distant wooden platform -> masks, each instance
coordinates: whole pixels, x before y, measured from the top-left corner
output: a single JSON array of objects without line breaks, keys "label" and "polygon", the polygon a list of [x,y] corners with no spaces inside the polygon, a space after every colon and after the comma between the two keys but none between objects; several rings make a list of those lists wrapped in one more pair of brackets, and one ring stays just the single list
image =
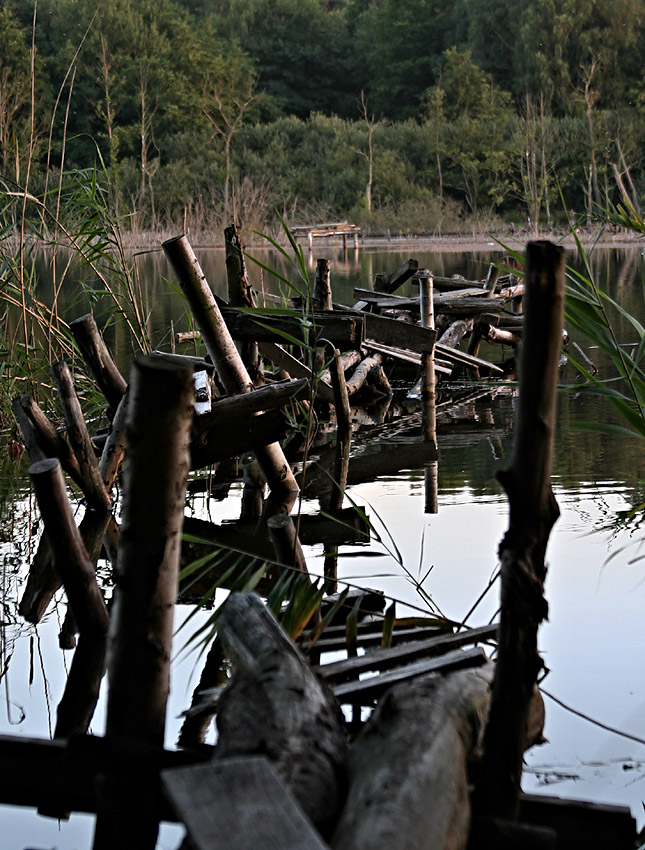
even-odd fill
[{"label": "distant wooden platform", "polygon": [[359,244],[358,240],[362,230],[359,226],[343,221],[344,222],[325,223],[313,225],[308,225],[292,226],[291,233],[297,238],[306,236],[308,240],[309,250],[313,250],[313,239],[340,237],[343,241],[343,251],[347,252],[347,240],[348,236],[352,236],[354,241],[354,248],[358,251]]}]

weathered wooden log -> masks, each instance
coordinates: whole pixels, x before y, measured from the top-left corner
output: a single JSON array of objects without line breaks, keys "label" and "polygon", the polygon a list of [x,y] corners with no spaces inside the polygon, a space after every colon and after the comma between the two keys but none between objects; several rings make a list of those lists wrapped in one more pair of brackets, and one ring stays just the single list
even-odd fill
[{"label": "weathered wooden log", "polygon": [[485,754],[477,780],[475,797],[478,814],[510,820],[517,818],[522,767],[522,745],[527,725],[528,708],[537,677],[543,665],[537,649],[537,629],[549,610],[543,593],[546,568],[544,557],[550,531],[559,514],[550,480],[564,295],[564,249],[547,242],[532,242],[527,245],[526,308],[520,371],[520,395],[514,437],[513,457],[509,469],[498,475],[509,497],[510,517],[509,528],[500,546],[502,597],[499,650],[490,717],[485,739]]},{"label": "weathered wooden log", "polygon": [[82,632],[97,635],[105,634],[109,619],[103,598],[97,584],[95,573],[84,546],[68,500],[61,468],[58,459],[48,459],[32,465],[29,469],[52,555],[54,566],[62,581],[69,601]]},{"label": "weathered wooden log", "polygon": [[329,311],[333,310],[333,303],[330,276],[330,261],[327,259],[318,259],[316,267],[312,297],[315,310],[325,310]]},{"label": "weathered wooden log", "polygon": [[65,362],[59,361],[52,365],[52,375],[57,386],[67,428],[67,435],[76,456],[85,485],[84,490],[90,504],[95,509],[109,511],[111,507],[111,498],[105,486],[99,469],[99,465],[93,445],[89,435],[79,400],[75,390],[71,374],[69,368]]},{"label": "weathered wooden log", "polygon": [[[351,351],[341,354],[340,353],[337,359],[335,353],[334,356],[338,361],[341,368],[342,368],[343,374],[360,362],[362,358],[362,354],[360,350],[351,350]],[[321,374],[320,380],[325,383],[330,385],[332,384],[331,371],[331,367],[324,370]],[[334,348],[334,352],[339,350]],[[336,398],[336,393],[334,397]]]},{"label": "weathered wooden log", "polygon": [[127,440],[127,431],[126,422],[129,398],[129,394],[126,388],[112,421],[109,434],[103,448],[99,462],[99,472],[106,489],[109,493],[116,480],[122,461],[125,456]]},{"label": "weathered wooden log", "polygon": [[383,360],[382,354],[375,353],[364,358],[354,371],[352,375],[346,382],[347,393],[349,398],[361,389],[365,383],[371,370],[375,369],[382,366]]},{"label": "weathered wooden log", "polygon": [[348,761],[349,779],[348,798],[331,843],[336,850],[366,850],[387,844],[389,850],[457,850],[466,846],[470,822],[467,764],[480,742],[487,714],[492,673],[489,667],[476,670],[453,673],[444,677],[432,674],[398,686],[383,698],[351,749]]},{"label": "weathered wooden log", "polygon": [[[253,308],[257,306],[255,295],[247,276],[242,245],[236,225],[233,223],[225,229],[224,234],[228,295],[228,302],[232,307]],[[256,341],[252,340],[237,343],[238,350],[255,387],[262,385],[264,381],[260,357]]]},{"label": "weathered wooden log", "polygon": [[149,356],[154,359],[160,360],[177,365],[188,365],[192,367],[195,372],[206,370],[211,376],[215,369],[214,365],[202,357],[153,350]]},{"label": "weathered wooden log", "polygon": [[448,328],[441,336],[438,341],[438,344],[452,348],[457,348],[462,338],[473,329],[473,318],[463,318],[452,322]]},{"label": "weathered wooden log", "polygon": [[[425,441],[436,445],[436,401],[434,352],[422,354],[421,369],[421,378],[422,384],[421,391],[423,436]],[[422,326],[434,330],[433,287],[432,275],[427,271],[423,276],[419,276],[420,298],[420,313]]]},{"label": "weathered wooden log", "polygon": [[[192,369],[168,366],[157,361],[140,359],[133,365],[127,426],[130,449],[124,484],[123,520],[110,632],[108,661],[109,687],[105,736],[117,747],[137,742],[163,749],[170,666],[174,604],[176,598],[186,484],[189,467],[189,436],[193,410],[194,391]],[[157,789],[149,780],[144,788],[137,768],[115,757],[115,766],[102,783],[94,846],[96,850],[118,847],[143,849],[154,847],[158,830]]]},{"label": "weathered wooden log", "polygon": [[99,331],[92,314],[87,314],[70,322],[70,329],[87,365],[99,388],[115,412],[126,388],[126,382],[116,366]]},{"label": "weathered wooden log", "polygon": [[306,378],[315,389],[317,398],[325,402],[334,403],[334,393],[332,387],[323,380],[318,380],[308,367],[288,352],[281,346],[274,343],[265,342],[259,344],[259,348],[263,355],[273,362],[277,366],[284,369],[295,378]]},{"label": "weathered wooden log", "polygon": [[67,440],[58,432],[53,424],[31,396],[24,395],[14,399],[14,406],[20,406],[31,423],[35,432],[37,441],[44,456],[49,458],[54,457],[58,458],[64,470],[82,490],[84,480],[76,457]]},{"label": "weathered wooden log", "polygon": [[[249,416],[234,425],[231,419],[221,422],[210,421],[206,427],[197,426],[190,447],[191,469],[200,469],[252,450],[257,454],[265,447],[267,439],[277,443],[285,437],[289,427],[288,422],[282,410],[276,409],[255,415]],[[265,465],[261,467],[264,474]]]},{"label": "weathered wooden log", "polygon": [[522,340],[522,335],[512,330],[503,330],[488,323],[478,322],[477,326],[480,337],[490,343],[495,343],[509,345],[515,348],[520,347]]},{"label": "weathered wooden log", "polygon": [[[253,388],[252,381],[241,359],[224,321],[222,315],[191,246],[184,235],[163,243],[164,251],[172,264],[181,286],[186,295],[207,348],[226,391],[231,394],[250,392]],[[297,489],[295,479],[279,444],[272,442],[256,449],[256,455],[270,489],[289,491]]]},{"label": "weathered wooden log", "polygon": [[231,594],[220,611],[219,632],[226,646],[235,670],[234,682],[221,697],[218,718],[219,738],[215,754],[220,758],[261,753],[269,758],[281,778],[316,827],[325,835],[333,829],[343,802],[346,740],[342,715],[328,687],[315,675],[258,597],[253,595]]}]

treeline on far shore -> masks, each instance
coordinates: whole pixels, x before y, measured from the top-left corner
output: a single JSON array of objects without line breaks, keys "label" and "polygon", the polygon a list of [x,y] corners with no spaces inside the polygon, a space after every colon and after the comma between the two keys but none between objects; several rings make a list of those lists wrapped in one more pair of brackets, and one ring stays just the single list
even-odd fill
[{"label": "treeline on far shore", "polygon": [[0,175],[8,192],[25,189],[40,199],[74,197],[78,179],[93,179],[124,228],[136,231],[182,227],[195,231],[216,231],[234,216],[249,230],[272,227],[278,212],[294,225],[349,218],[370,234],[446,234],[502,224],[532,229],[562,224],[573,215],[586,220],[618,203],[639,209],[645,190],[645,88],[642,77],[645,34],[645,0],[577,0],[571,3],[541,0],[410,0],[403,8],[393,0],[181,0],[118,0],[98,5],[91,0],[7,0],[0,14]]}]

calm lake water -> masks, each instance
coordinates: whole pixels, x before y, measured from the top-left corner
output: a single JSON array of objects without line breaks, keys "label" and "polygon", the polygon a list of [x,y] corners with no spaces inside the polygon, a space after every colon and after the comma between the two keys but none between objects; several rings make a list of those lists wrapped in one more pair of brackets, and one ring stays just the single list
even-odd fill
[{"label": "calm lake water", "polygon": [[[542,686],[560,702],[603,723],[645,740],[645,661],[641,648],[645,640],[645,532],[635,522],[617,526],[619,513],[645,501],[641,486],[645,476],[641,443],[574,429],[576,421],[609,421],[606,403],[589,395],[562,392],[559,398],[558,430],[552,480],[562,514],[549,543],[547,593],[551,616],[540,632],[540,647],[550,672]],[[442,427],[439,432],[439,512],[426,515],[423,466],[350,488],[351,499],[365,506],[385,542],[363,547],[340,547],[339,578],[381,589],[404,603],[424,604],[393,554],[397,552],[410,575],[423,579],[423,588],[446,617],[463,620],[497,570],[497,547],[508,523],[506,499],[494,476],[508,461],[512,445],[513,395],[505,394],[491,404],[477,407],[474,414],[491,426],[478,432]],[[3,561],[4,612],[2,638],[3,693],[0,732],[49,737],[71,657],[58,649],[57,634],[66,608],[61,601],[35,630],[21,622],[15,613],[31,549],[36,512],[23,483],[15,478],[1,482],[0,551]],[[642,826],[645,796],[645,746],[592,725],[547,696],[546,744],[528,753],[524,790],[627,805]],[[351,304],[353,286],[371,287],[374,273],[389,272],[411,256],[440,276],[460,274],[469,279],[482,278],[498,251],[474,254],[428,253],[409,248],[401,251],[364,250],[344,261],[334,249],[321,249],[315,256],[330,256],[335,300]],[[0,807],[4,850],[25,848],[83,850],[91,845],[92,818],[77,815],[62,824],[36,816],[32,811]],[[139,256],[140,279],[150,310],[150,327],[154,345],[169,348],[171,322],[175,331],[189,329],[183,300],[163,279],[172,275],[160,253]],[[644,261],[639,251],[597,251],[593,261],[598,278],[628,310],[643,320]],[[188,704],[199,670],[194,658],[181,653],[185,632],[178,633],[166,745],[173,747],[179,726],[178,715]],[[219,521],[240,516],[241,488],[235,486],[224,502],[196,500],[194,512]],[[196,252],[214,289],[225,295],[223,256],[219,251]],[[500,587],[495,582],[468,621],[474,627],[495,618]],[[113,325],[105,334],[125,371],[132,351],[119,325]],[[179,844],[181,830],[171,827],[163,829],[158,846],[171,850]],[[69,319],[84,312],[78,290],[66,294]],[[322,570],[322,545],[305,550],[311,570]],[[251,262],[248,269],[256,288],[276,288]],[[104,693],[91,730],[101,735],[104,721]],[[602,369],[606,366],[582,338],[571,336]],[[627,344],[634,338],[623,323],[618,337]],[[562,372],[562,382],[576,382],[569,365]],[[304,511],[315,512],[319,504],[305,502]],[[262,261],[277,265],[276,260],[262,253]],[[189,609],[181,607],[177,619],[186,618]]]}]

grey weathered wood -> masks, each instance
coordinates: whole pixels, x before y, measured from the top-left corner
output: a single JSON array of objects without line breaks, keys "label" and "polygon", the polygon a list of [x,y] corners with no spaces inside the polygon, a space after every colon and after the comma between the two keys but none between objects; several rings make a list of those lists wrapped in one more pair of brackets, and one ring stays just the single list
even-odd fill
[{"label": "grey weathered wood", "polygon": [[238,755],[265,754],[271,760],[277,772],[310,819],[323,835],[333,829],[342,803],[342,780],[346,750],[346,740],[342,716],[328,686],[317,677],[258,597],[236,593],[229,596],[219,615],[219,632],[231,658],[235,672],[233,683],[224,693],[219,703],[217,756],[225,758]]},{"label": "grey weathered wood", "polygon": [[322,258],[317,260],[313,291],[313,300],[316,310],[333,310],[333,303],[330,279],[330,260]]},{"label": "grey weathered wood", "polygon": [[162,773],[162,784],[181,820],[186,826],[191,845],[196,850],[296,850],[325,850],[325,845],[268,761],[264,757],[228,758],[211,764],[167,770]]},{"label": "grey weathered wood", "polygon": [[488,709],[491,669],[487,667],[440,676],[436,674],[422,677],[391,690],[381,702],[355,742],[349,757],[349,792],[347,802],[331,843],[336,850],[372,850],[378,846],[392,850],[462,850],[467,844],[470,821],[468,790],[467,761],[480,741]]},{"label": "grey weathered wood", "polygon": [[377,649],[357,657],[329,663],[317,668],[328,682],[340,682],[345,678],[354,677],[364,672],[385,670],[426,656],[439,655],[460,647],[495,639],[498,631],[497,624],[478,628],[465,630],[456,634],[443,634],[425,639],[413,640],[385,649]]},{"label": "grey weathered wood", "polygon": [[392,293],[408,280],[413,277],[418,269],[418,262],[414,259],[409,259],[392,273],[386,277],[377,276],[377,283],[375,287],[378,291]]},{"label": "grey weathered wood", "polygon": [[99,462],[99,472],[106,488],[109,493],[116,480],[122,461],[125,456],[127,441],[127,428],[126,424],[129,396],[127,387],[117,408],[110,427],[110,432],[103,448]]},{"label": "grey weathered wood", "polygon": [[283,412],[279,408],[262,413],[245,417],[235,425],[231,419],[221,422],[210,420],[205,427],[198,423],[190,447],[191,469],[200,469],[228,458],[234,457],[249,451],[261,452],[269,439],[276,444],[286,436],[288,429],[288,422]]},{"label": "grey weathered wood", "polygon": [[350,397],[360,390],[365,383],[371,370],[381,367],[384,359],[380,353],[376,353],[364,358],[354,371],[352,375],[346,382],[347,395]]},{"label": "grey weathered wood", "polygon": [[469,650],[463,650],[459,649],[448,652],[438,657],[421,660],[399,668],[356,682],[341,683],[333,686],[334,696],[341,702],[347,702],[369,704],[385,692],[392,685],[435,671],[449,671],[480,666],[487,662],[486,652],[481,648],[477,647]]}]

